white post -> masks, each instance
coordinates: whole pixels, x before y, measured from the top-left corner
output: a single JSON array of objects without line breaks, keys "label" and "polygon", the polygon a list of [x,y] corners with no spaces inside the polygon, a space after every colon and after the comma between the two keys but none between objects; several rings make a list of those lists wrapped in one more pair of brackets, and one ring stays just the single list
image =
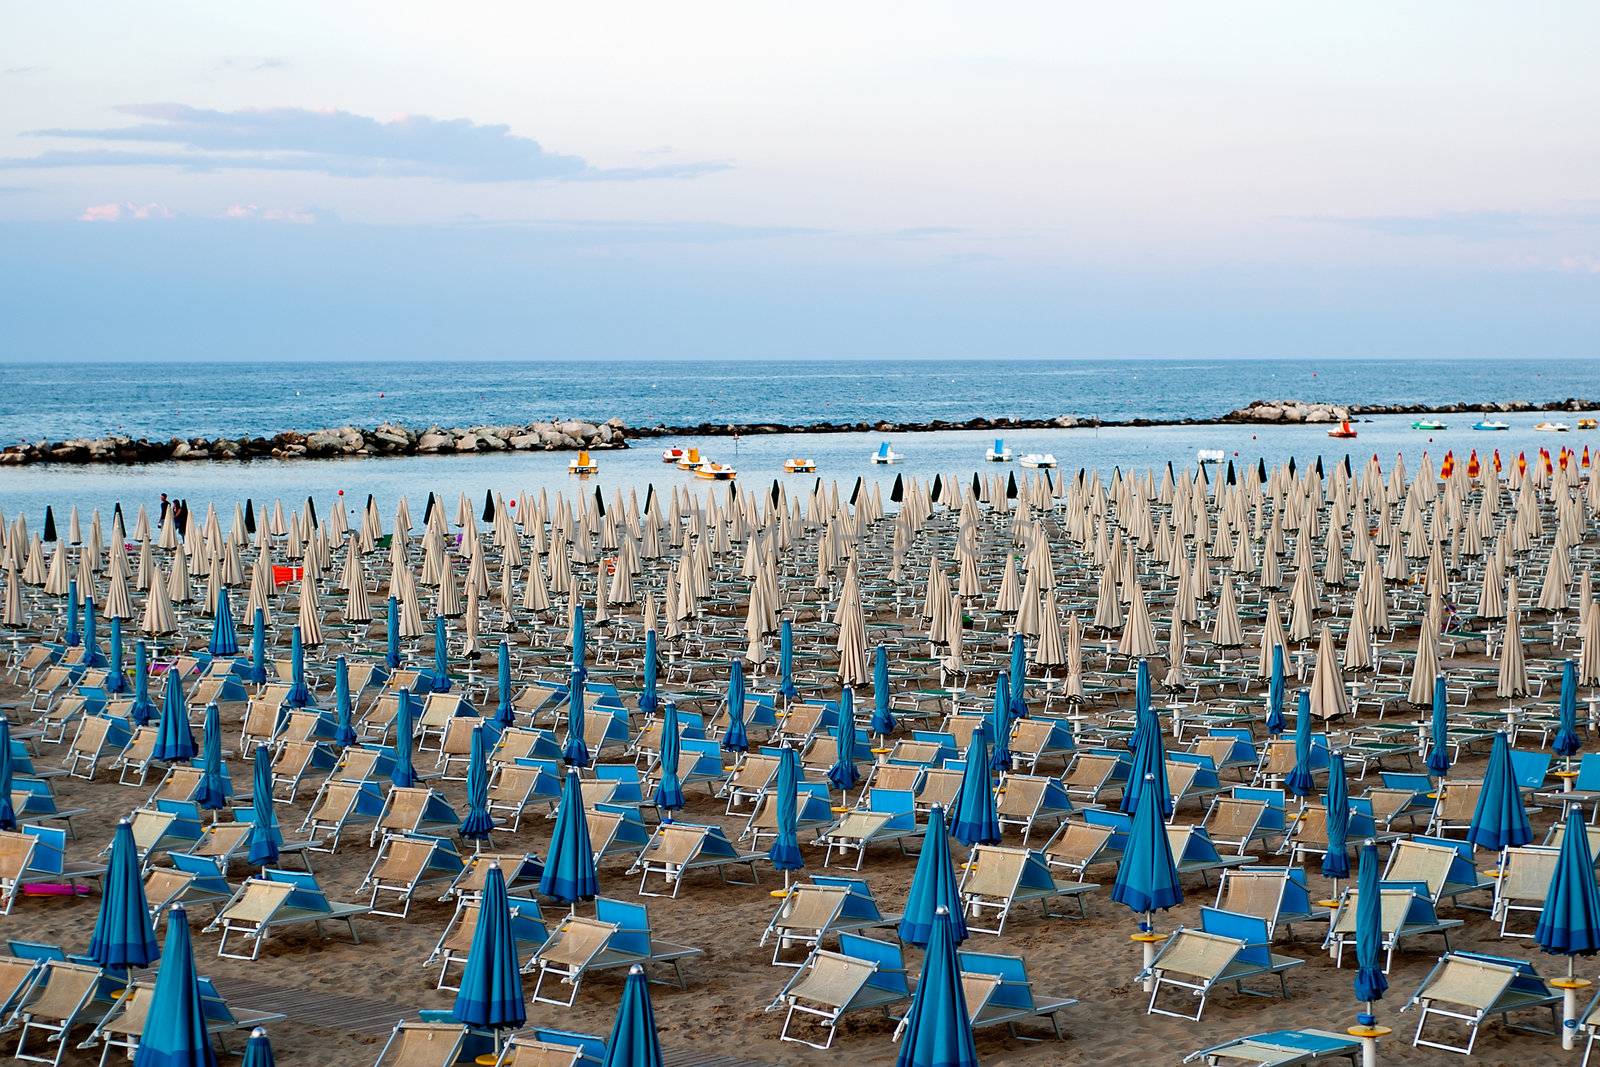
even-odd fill
[{"label": "white post", "polygon": [[1578,1010],[1578,989],[1574,986],[1570,985],[1563,989],[1563,1011],[1562,1048],[1569,1051],[1575,1048],[1576,1032],[1576,1022]]},{"label": "white post", "polygon": [[1370,1036],[1365,1036],[1360,1039],[1362,1047],[1362,1067],[1377,1067],[1377,1038]]}]

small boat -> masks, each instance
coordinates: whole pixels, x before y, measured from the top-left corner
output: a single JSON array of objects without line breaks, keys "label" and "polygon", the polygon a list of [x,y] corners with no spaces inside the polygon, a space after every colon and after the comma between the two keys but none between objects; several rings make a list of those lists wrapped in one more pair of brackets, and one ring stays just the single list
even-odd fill
[{"label": "small boat", "polygon": [[814,473],[817,468],[816,462],[808,458],[795,457],[785,461],[783,466],[786,473]]},{"label": "small boat", "polygon": [[1196,459],[1199,464],[1204,465],[1216,464],[1222,462],[1225,458],[1225,454],[1224,450],[1218,449],[1202,449],[1196,451]]},{"label": "small boat", "polygon": [[1592,430],[1600,428],[1600,420],[1589,417],[1585,417],[1577,420],[1576,427],[1580,430]]},{"label": "small boat", "polygon": [[1566,423],[1560,422],[1542,421],[1534,426],[1534,430],[1542,432],[1567,432],[1571,429]]},{"label": "small boat", "polygon": [[662,462],[668,464],[675,464],[684,458],[685,452],[683,448],[674,446],[663,450],[662,457]]},{"label": "small boat", "polygon": [[1327,436],[1331,438],[1342,439],[1353,439],[1358,436],[1357,432],[1352,428],[1348,419],[1341,421],[1340,426],[1327,432]]},{"label": "small boat", "polygon": [[1411,425],[1412,429],[1416,430],[1435,431],[1447,429],[1447,424],[1439,420],[1433,419],[1420,419],[1415,421]]},{"label": "small boat", "polygon": [[698,448],[692,447],[684,452],[677,461],[678,469],[689,471],[696,470],[705,460]]},{"label": "small boat", "polygon": [[1507,431],[1510,427],[1508,423],[1502,421],[1490,419],[1486,416],[1479,420],[1473,425],[1472,429],[1476,431]]},{"label": "small boat", "polygon": [[903,457],[891,449],[888,441],[882,441],[877,452],[872,455],[871,461],[876,464],[893,464],[901,461]]},{"label": "small boat", "polygon": [[599,469],[598,464],[592,461],[590,454],[587,450],[581,450],[576,457],[568,465],[569,474],[584,476],[597,473]]},{"label": "small boat", "polygon": [[693,470],[696,477],[709,480],[730,480],[734,478],[737,472],[734,468],[707,459]]},{"label": "small boat", "polygon": [[1009,462],[1012,458],[1012,451],[1005,446],[1002,439],[996,438],[992,446],[985,455],[985,459],[990,462]]},{"label": "small boat", "polygon": [[1021,466],[1036,469],[1055,469],[1058,464],[1053,454],[1047,453],[1026,453],[1018,461]]}]

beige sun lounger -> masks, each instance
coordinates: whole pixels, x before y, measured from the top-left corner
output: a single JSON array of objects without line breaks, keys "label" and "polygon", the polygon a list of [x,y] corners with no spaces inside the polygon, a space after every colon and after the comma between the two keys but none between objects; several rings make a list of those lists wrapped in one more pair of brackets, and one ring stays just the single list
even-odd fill
[{"label": "beige sun lounger", "polygon": [[375,1067],[452,1067],[458,1060],[468,1032],[465,1025],[400,1021],[375,1060]]},{"label": "beige sun lounger", "polygon": [[1087,868],[1098,862],[1114,862],[1118,856],[1108,853],[1108,847],[1114,835],[1112,827],[1069,820],[1062,823],[1040,851],[1049,866],[1072,872],[1080,882],[1084,880]]},{"label": "beige sun lounger", "polygon": [[0,914],[9,915],[22,888],[24,876],[30,866],[38,839],[30,834],[11,831],[0,831],[0,905]]},{"label": "beige sun lounger", "polygon": [[[662,823],[657,826],[649,842],[629,870],[642,872],[639,893],[645,896],[679,895],[685,875],[696,870],[715,870],[725,882],[737,884],[757,884],[756,862],[764,857],[764,853],[756,851],[741,852],[735,850],[719,827],[680,823]],[[750,872],[750,881],[744,882],[729,878],[729,869],[735,866],[747,866]],[[671,893],[652,892],[647,889],[651,875],[660,875]]]},{"label": "beige sun lounger", "polygon": [[583,1050],[573,1045],[543,1041],[531,1035],[515,1035],[506,1043],[493,1067],[582,1067],[584,1060]]},{"label": "beige sun lounger", "polygon": [[[1550,987],[1532,966],[1522,961],[1471,953],[1451,952],[1441,958],[1403,1010],[1421,1008],[1412,1045],[1471,1055],[1482,1025],[1490,1016],[1499,1015],[1508,1027],[1551,1037],[1560,1032],[1562,994]],[[1466,1024],[1470,1032],[1466,1045],[1454,1045],[1422,1036],[1429,1022],[1436,1017]],[[1509,1012],[1541,1008],[1550,1011],[1551,1027],[1547,1030],[1509,1024]]]},{"label": "beige sun lounger", "polygon": [[[767,1010],[787,1009],[779,1040],[792,1041],[823,1050],[831,1048],[840,1021],[848,1014],[860,1011],[887,1010],[911,999],[903,968],[899,973],[888,974],[878,960],[820,949],[813,952],[801,969],[787,984]],[[821,1026],[827,1035],[821,1043],[790,1033],[797,1016]]]},{"label": "beige sun lounger", "polygon": [[[264,941],[273,929],[312,922],[318,934],[324,936],[321,925],[325,922],[344,922],[354,943],[360,944],[352,919],[371,911],[367,905],[331,902],[317,892],[314,906],[296,905],[291,897],[305,901],[304,890],[291,882],[275,881],[268,878],[251,878],[244,882],[205,930],[222,929],[218,955],[226,958],[254,960],[258,958]],[[246,955],[228,951],[229,937],[245,937],[250,943],[250,953]]]},{"label": "beige sun lounger", "polygon": [[[1059,883],[1054,880],[1041,853],[1030,849],[987,845],[979,845],[972,850],[970,862],[963,872],[959,890],[968,918],[968,930],[1000,935],[1015,906],[1030,901],[1039,901],[1045,917],[1066,917],[1050,909],[1050,901],[1059,898],[1070,898],[1078,903],[1081,917],[1086,917],[1085,895],[1099,888],[1096,884],[1081,882]],[[994,913],[996,924],[992,929],[975,925],[988,912]]]},{"label": "beige sun lounger", "polygon": [[[101,975],[97,967],[56,960],[47,961],[23,997],[9,1026],[20,1027],[18,1043],[13,1055],[15,1059],[59,1065],[68,1047],[71,1030],[81,1022],[96,994]],[[29,1036],[37,1033],[45,1034],[45,1045],[55,1044],[53,1055],[45,1055],[28,1048]]]},{"label": "beige sun lounger", "polygon": [[1509,927],[1512,911],[1530,912],[1537,916],[1542,913],[1560,853],[1558,848],[1543,846],[1508,847],[1503,853],[1496,885],[1492,916],[1499,921],[1500,936],[1526,938],[1534,936],[1531,932],[1512,931]]},{"label": "beige sun lounger", "polygon": [[[1406,888],[1380,889],[1382,897],[1380,911],[1385,959],[1384,972],[1390,971],[1394,951],[1406,938],[1434,934],[1442,936],[1447,953],[1449,949],[1449,931],[1465,925],[1461,919],[1440,919],[1434,914],[1431,902]],[[1331,949],[1337,966],[1342,965],[1342,953],[1346,945],[1354,946],[1358,892],[1354,887],[1345,890],[1333,915],[1325,945]]]}]

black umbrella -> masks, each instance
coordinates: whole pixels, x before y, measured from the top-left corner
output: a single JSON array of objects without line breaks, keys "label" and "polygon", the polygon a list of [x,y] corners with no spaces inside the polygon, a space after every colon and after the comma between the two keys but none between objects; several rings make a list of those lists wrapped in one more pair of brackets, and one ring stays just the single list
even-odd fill
[{"label": "black umbrella", "polygon": [[1008,474],[1008,482],[1006,490],[1006,499],[1016,499],[1018,496],[1018,489],[1014,471]]},{"label": "black umbrella", "polygon": [[863,486],[863,479],[858,476],[849,499],[849,503],[852,507],[856,505],[860,493]]},{"label": "black umbrella", "polygon": [[775,507],[779,504],[781,493],[780,485],[778,480],[774,478],[770,491],[770,506]]},{"label": "black umbrella", "polygon": [[1236,474],[1233,461],[1230,459],[1227,464],[1226,471],[1226,484],[1232,486],[1236,484]]},{"label": "black umbrella", "polygon": [[247,498],[245,506],[244,523],[246,531],[252,534],[256,533],[256,522],[252,499]]},{"label": "black umbrella", "polygon": [[[942,496],[942,476],[936,474],[935,478],[933,482],[931,492],[933,500],[937,501]],[[897,474],[897,486],[899,476]]]},{"label": "black umbrella", "polygon": [[46,542],[56,542],[58,537],[54,515],[51,506],[47,505],[45,514],[43,540]]},{"label": "black umbrella", "polygon": [[1288,462],[1288,473],[1293,477],[1296,473],[1296,464],[1295,459],[1291,456]]},{"label": "black umbrella", "polygon": [[972,491],[974,496],[980,499],[982,498],[982,485],[978,474],[974,473],[972,481]]},{"label": "black umbrella", "polygon": [[647,490],[645,502],[645,509],[648,510],[654,495],[653,483],[647,483]]},{"label": "black umbrella", "polygon": [[314,528],[320,525],[318,520],[315,503],[309,495],[306,500],[307,513]]},{"label": "black umbrella", "polygon": [[1324,471],[1322,459],[1319,455],[1316,461],[1315,470],[1320,481],[1324,476]]},{"label": "black umbrella", "polygon": [[1353,477],[1353,473],[1350,454],[1346,453],[1343,459],[1343,464],[1347,477]]},{"label": "black umbrella", "polygon": [[597,484],[594,489],[594,494],[596,502],[598,513],[601,517],[605,517],[606,511],[603,497],[599,486]]},{"label": "black umbrella", "polygon": [[481,518],[486,523],[494,521],[495,516],[495,506],[492,491],[486,489]]},{"label": "black umbrella", "polygon": [[425,526],[431,517],[431,513],[435,504],[435,498],[434,493],[430,491],[426,500],[423,512],[422,521]]},{"label": "black umbrella", "polygon": [[904,492],[903,483],[903,475],[897,472],[891,491],[890,497],[892,502],[898,503],[902,501]]},{"label": "black umbrella", "polygon": [[1267,473],[1263,458],[1258,458],[1258,468],[1257,470],[1258,478],[1261,482],[1265,482],[1267,479]]}]

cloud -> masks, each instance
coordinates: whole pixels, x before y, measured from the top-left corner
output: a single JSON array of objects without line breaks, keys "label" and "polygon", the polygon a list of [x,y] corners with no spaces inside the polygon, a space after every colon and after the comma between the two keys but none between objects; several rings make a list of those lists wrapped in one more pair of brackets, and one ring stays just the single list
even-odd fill
[{"label": "cloud", "polygon": [[723,223],[712,221],[601,220],[587,219],[557,220],[548,219],[495,220],[463,215],[457,221],[457,225],[467,228],[508,230],[536,234],[543,244],[554,245],[720,244],[734,242],[825,235],[831,231],[812,227]]},{"label": "cloud", "polygon": [[291,65],[284,58],[273,56],[224,56],[218,66],[226,70],[249,73],[261,72],[285,69]]},{"label": "cloud", "polygon": [[176,218],[176,214],[166,206],[156,203],[136,204],[128,202],[94,205],[87,207],[79,217],[79,221],[90,222],[146,221],[157,220],[170,220]]},{"label": "cloud", "polygon": [[959,235],[967,231],[961,228],[946,226],[920,226],[896,229],[885,232],[883,236],[897,240],[916,240]]},{"label": "cloud", "polygon": [[1600,213],[1539,213],[1515,211],[1482,210],[1409,215],[1337,216],[1305,216],[1302,220],[1337,225],[1393,237],[1449,238],[1475,241],[1498,240],[1547,235],[1580,226],[1589,226],[1600,222]]},{"label": "cloud", "polygon": [[7,76],[28,76],[43,73],[47,68],[40,66],[16,66],[0,69],[0,74]]},{"label": "cloud", "polygon": [[337,214],[329,210],[315,207],[281,208],[264,208],[254,204],[232,204],[224,210],[222,217],[229,220],[244,221],[283,222],[300,225],[339,221]]},{"label": "cloud", "polygon": [[31,157],[0,158],[0,169],[168,166],[204,171],[235,169],[315,172],[340,177],[423,177],[465,182],[634,180],[696,176],[728,168],[727,163],[697,162],[637,168],[597,168],[578,156],[548,152],[535,140],[512,133],[508,125],[411,115],[384,121],[346,111],[280,108],[219,111],[172,102],[122,107],[119,111],[148,121],[128,126],[96,129],[52,128],[27,131],[30,136],[155,146],[138,151],[105,147],[83,150],[50,150]]}]

